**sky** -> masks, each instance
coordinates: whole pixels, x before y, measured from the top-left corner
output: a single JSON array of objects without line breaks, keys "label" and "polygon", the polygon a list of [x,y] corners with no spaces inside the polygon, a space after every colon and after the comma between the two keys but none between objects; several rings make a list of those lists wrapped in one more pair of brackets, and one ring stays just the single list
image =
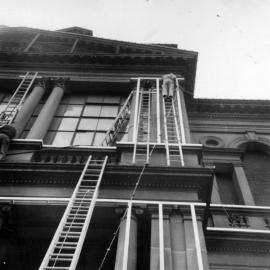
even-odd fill
[{"label": "sky", "polygon": [[94,31],[94,36],[140,43],[177,43],[179,49],[191,50],[199,52],[195,88],[195,97],[202,98],[251,99],[270,99],[270,0],[75,0],[0,0],[1,5],[0,12],[0,25],[15,26],[21,26],[51,30],[55,30],[72,26],[84,27]]}]

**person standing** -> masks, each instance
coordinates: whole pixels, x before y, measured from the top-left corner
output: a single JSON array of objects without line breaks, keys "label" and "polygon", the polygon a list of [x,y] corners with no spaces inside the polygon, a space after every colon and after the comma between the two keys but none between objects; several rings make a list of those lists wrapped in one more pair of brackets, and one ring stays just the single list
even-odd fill
[{"label": "person standing", "polygon": [[176,88],[176,75],[175,75],[172,73],[168,74],[163,75],[162,80],[163,78],[162,90],[162,94],[165,99],[172,99],[174,92]]}]

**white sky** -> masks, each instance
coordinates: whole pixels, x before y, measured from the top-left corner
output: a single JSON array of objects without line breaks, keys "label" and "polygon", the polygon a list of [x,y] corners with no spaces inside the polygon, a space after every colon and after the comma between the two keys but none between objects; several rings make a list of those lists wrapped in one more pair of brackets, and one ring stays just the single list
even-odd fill
[{"label": "white sky", "polygon": [[73,26],[78,26],[94,30],[94,36],[129,41],[147,43],[177,43],[180,49],[193,50],[199,52],[195,91],[195,97],[219,98],[266,99],[270,99],[270,46],[270,0],[75,0],[0,0],[0,24],[11,26],[22,26],[52,30]]}]

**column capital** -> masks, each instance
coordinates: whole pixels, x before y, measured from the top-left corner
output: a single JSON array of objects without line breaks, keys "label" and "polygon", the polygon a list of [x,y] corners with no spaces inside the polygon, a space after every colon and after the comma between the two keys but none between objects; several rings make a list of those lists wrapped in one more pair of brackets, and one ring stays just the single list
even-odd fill
[{"label": "column capital", "polygon": [[[143,214],[144,213],[144,209],[139,207],[132,207],[132,216],[135,217],[136,217]],[[122,206],[118,206],[120,207],[116,207],[114,210],[116,215],[120,216],[121,217],[124,213],[126,209],[126,207]]]},{"label": "column capital", "polygon": [[215,168],[214,161],[210,161],[206,160],[202,162],[202,163],[205,169],[206,168],[214,170]]},{"label": "column capital", "polygon": [[47,83],[48,85],[49,78],[38,78],[40,79],[36,79],[34,83],[34,87],[41,87],[45,89],[46,89]]},{"label": "column capital", "polygon": [[[190,206],[184,206],[182,207],[181,205],[181,212],[183,216],[184,220],[190,220],[192,219],[191,215],[191,211]],[[198,221],[203,219],[204,209],[202,208],[197,208],[196,211],[196,216]]]},{"label": "column capital", "polygon": [[67,85],[70,80],[69,78],[64,78],[60,77],[58,78],[54,78],[52,79],[53,87],[59,87],[65,90],[67,87]]},{"label": "column capital", "polygon": [[243,162],[239,160],[240,161],[233,161],[232,166],[235,167],[243,167],[244,166]]}]

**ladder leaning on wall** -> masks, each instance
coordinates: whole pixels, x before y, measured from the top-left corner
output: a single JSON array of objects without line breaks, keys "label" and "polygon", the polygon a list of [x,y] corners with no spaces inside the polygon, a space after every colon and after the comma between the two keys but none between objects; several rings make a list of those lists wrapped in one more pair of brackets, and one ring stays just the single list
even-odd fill
[{"label": "ladder leaning on wall", "polygon": [[[151,143],[153,146],[156,142],[150,142],[152,133],[151,127],[156,120],[157,133],[156,136],[156,141],[161,144],[164,142],[166,153],[167,166],[184,166],[184,162],[182,146],[185,142],[185,138],[183,120],[181,104],[179,92],[180,91],[178,79],[176,81],[176,89],[173,98],[167,99],[161,95],[161,91],[160,86],[161,78],[138,77],[140,78],[134,78],[137,82],[137,86],[135,96],[135,110],[133,140],[134,145],[133,154],[133,163],[141,162],[145,163],[149,163]],[[147,89],[143,87],[145,81],[149,81],[156,85]],[[156,102],[156,116],[153,107],[154,102]]]},{"label": "ladder leaning on wall", "polygon": [[133,163],[139,162],[148,164],[150,155],[150,143],[151,125],[151,121],[153,117],[151,114],[152,104],[152,94],[153,92],[150,86],[146,88],[143,87],[144,78],[137,78],[137,82],[136,103],[138,104],[137,109],[135,105],[134,129],[134,140],[133,159]]},{"label": "ladder leaning on wall", "polygon": [[101,144],[103,146],[110,146],[114,145],[117,140],[120,140],[120,136],[121,132],[123,134],[129,122],[131,109],[131,105],[133,93],[133,90],[129,95],[120,111],[114,121],[112,126],[110,127],[106,133],[104,138]]},{"label": "ladder leaning on wall", "polygon": [[0,125],[9,124],[11,124],[25,99],[33,84],[38,74],[37,72],[33,73],[34,72],[27,72],[23,77],[20,83],[4,109],[1,113],[0,116]]},{"label": "ladder leaning on wall", "polygon": [[98,195],[100,185],[108,158],[106,155],[102,160],[96,160],[92,159],[92,156],[89,156],[81,175],[66,209],[44,258],[38,270],[75,270],[77,265],[91,219]]}]

